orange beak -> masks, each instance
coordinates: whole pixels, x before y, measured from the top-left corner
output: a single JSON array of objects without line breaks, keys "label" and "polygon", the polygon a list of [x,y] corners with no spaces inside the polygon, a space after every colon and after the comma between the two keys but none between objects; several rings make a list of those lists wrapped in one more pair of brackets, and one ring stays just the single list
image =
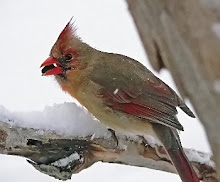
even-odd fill
[{"label": "orange beak", "polygon": [[46,59],[41,65],[42,68],[43,66],[42,72],[42,76],[54,75],[58,75],[62,73],[63,71],[61,64],[59,63],[57,59],[50,57]]}]

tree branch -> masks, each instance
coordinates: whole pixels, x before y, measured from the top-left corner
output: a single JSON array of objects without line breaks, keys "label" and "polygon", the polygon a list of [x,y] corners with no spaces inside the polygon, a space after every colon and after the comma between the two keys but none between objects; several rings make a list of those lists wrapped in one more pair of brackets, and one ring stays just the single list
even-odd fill
[{"label": "tree branch", "polygon": [[[16,126],[15,122],[11,119],[4,119],[4,122],[0,122],[0,153],[2,154],[23,156],[28,158],[28,162],[34,166],[38,170],[44,173],[59,179],[65,180],[69,179],[73,173],[77,173],[86,168],[99,161],[123,164],[128,165],[144,167],[175,173],[176,172],[162,146],[156,144],[150,140],[142,137],[123,135],[107,129],[108,135],[104,134],[103,136],[88,135],[83,137],[79,136],[68,136],[64,134],[62,135],[55,131],[43,129],[36,129]],[[211,182],[216,181],[216,175],[215,170],[213,167],[213,162],[210,160],[209,155],[193,150],[185,149],[185,151],[192,164],[199,176],[204,181]],[[95,131],[91,131],[90,133],[95,133]],[[97,122],[94,119],[92,122]]]},{"label": "tree branch", "polygon": [[169,69],[182,96],[189,98],[199,118],[205,127],[213,152],[217,171],[220,176],[220,144],[219,140],[220,136],[220,121],[219,123],[220,114],[219,110],[220,106],[220,60],[219,62],[220,54],[219,48],[220,46],[220,5],[219,1],[213,1],[197,0],[193,1],[189,0],[180,1],[170,0],[135,0],[137,1],[127,0],[130,12],[133,18],[138,30],[149,59],[154,69],[158,71],[163,68]]}]

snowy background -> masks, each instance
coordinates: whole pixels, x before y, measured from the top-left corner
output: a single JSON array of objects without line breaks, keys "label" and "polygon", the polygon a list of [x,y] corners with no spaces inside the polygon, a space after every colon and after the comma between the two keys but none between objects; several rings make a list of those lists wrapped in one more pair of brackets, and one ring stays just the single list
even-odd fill
[{"label": "snowy background", "polygon": [[[128,11],[126,2],[122,0],[67,0],[63,1],[59,0],[40,0],[36,1],[22,0],[17,1],[13,0],[1,0],[0,5],[0,20],[1,24],[0,33],[0,61],[1,65],[0,78],[1,87],[0,92],[0,104],[13,113],[24,115],[23,112],[38,111],[42,111],[46,106],[75,101],[70,96],[61,91],[59,87],[52,77],[41,77],[40,65],[48,56],[51,47],[66,24],[72,16],[76,21],[77,33],[82,39],[85,42],[99,50],[123,54],[138,60],[152,70],[149,64],[136,30],[135,26]],[[102,182],[123,181],[132,182],[136,180],[140,182],[153,181],[162,182],[166,181],[173,182],[180,181],[179,177],[176,175],[144,168],[132,167],[120,165],[97,163],[88,169],[72,176],[72,181],[76,181],[84,182],[91,181]],[[36,182],[58,182],[53,178],[49,177],[37,171],[22,158],[0,155],[0,176],[1,182]],[[180,134],[184,147],[191,148],[202,151],[210,152],[203,129],[197,120],[188,117],[180,111],[178,117],[186,130]],[[158,76],[176,90],[174,84],[170,75],[167,71],[163,70]]]}]

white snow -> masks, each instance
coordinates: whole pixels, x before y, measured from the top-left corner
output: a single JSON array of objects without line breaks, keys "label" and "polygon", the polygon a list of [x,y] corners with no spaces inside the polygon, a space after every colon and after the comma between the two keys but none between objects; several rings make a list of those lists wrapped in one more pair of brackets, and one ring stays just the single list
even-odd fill
[{"label": "white snow", "polygon": [[113,93],[114,93],[115,96],[118,92],[120,90],[118,89],[119,88],[115,89]]},{"label": "white snow", "polygon": [[190,161],[199,162],[199,163],[204,164],[211,165],[209,166],[215,167],[215,166],[214,162],[210,161],[211,155],[213,154],[207,153],[203,153],[193,150],[189,150],[185,151],[185,152],[187,156]]},{"label": "white snow", "polygon": [[145,135],[144,137],[147,141],[148,143],[151,147],[155,147],[155,145],[162,145],[160,142],[153,137],[149,135]]},{"label": "white snow", "polygon": [[96,134],[95,133],[91,136],[91,140],[94,140]]},{"label": "white snow", "polygon": [[52,163],[51,164],[51,165],[59,167],[64,167],[68,165],[70,163],[76,160],[80,159],[80,155],[76,152],[72,154],[68,157],[66,157]]},{"label": "white snow", "polygon": [[220,93],[220,80],[215,80],[213,86],[214,90],[218,93]]},{"label": "white snow", "polygon": [[216,34],[220,39],[220,22],[216,22],[218,23],[214,23],[212,26],[212,31],[216,33]]},{"label": "white snow", "polygon": [[3,106],[0,105],[0,121],[6,122],[10,122],[9,120],[10,116],[9,118],[10,115],[10,112]]},{"label": "white snow", "polygon": [[[39,129],[52,130],[59,134],[66,136],[80,136],[84,137],[89,135],[93,136],[93,140],[96,137],[103,137],[105,138],[110,136],[110,134],[105,126],[96,119],[83,108],[79,106],[74,103],[66,103],[62,104],[56,104],[52,107],[47,106],[43,111],[21,112],[10,112],[0,105],[0,121],[6,122],[16,126],[32,128]],[[39,130],[39,134],[43,134],[43,131]]]}]

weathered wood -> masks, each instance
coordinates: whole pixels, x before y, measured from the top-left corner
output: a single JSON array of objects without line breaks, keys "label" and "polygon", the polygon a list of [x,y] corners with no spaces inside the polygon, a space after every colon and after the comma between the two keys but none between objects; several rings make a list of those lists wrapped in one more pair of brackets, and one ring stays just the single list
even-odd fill
[{"label": "weathered wood", "polygon": [[203,0],[186,0],[182,1],[172,0],[127,0],[128,6],[137,28],[150,61],[154,69],[158,71],[163,68],[169,69],[182,96],[189,98],[198,116],[205,128],[214,154],[214,160],[216,164],[218,173],[220,176],[220,111],[220,26],[220,1],[210,0],[211,1]]},{"label": "weathered wood", "polygon": [[[38,170],[44,173],[59,179],[64,180],[70,179],[73,173],[77,173],[86,168],[99,161],[123,164],[135,166],[146,167],[153,169],[161,170],[174,173],[176,172],[168,157],[161,146],[155,144],[151,146],[148,141],[142,138],[134,138],[119,134],[115,134],[112,130],[110,137],[106,138],[98,137],[100,138],[93,138],[93,136],[81,137],[68,137],[59,135],[52,131],[27,128],[22,128],[10,125],[6,123],[0,122],[0,153],[2,154],[23,156],[28,158],[28,162],[34,166]],[[197,156],[208,159],[202,163],[194,159],[191,162],[197,173],[200,178],[201,179],[206,182],[216,182],[216,173],[208,154],[201,153],[193,150],[185,149],[186,154],[188,155],[189,159],[193,156]]]}]

